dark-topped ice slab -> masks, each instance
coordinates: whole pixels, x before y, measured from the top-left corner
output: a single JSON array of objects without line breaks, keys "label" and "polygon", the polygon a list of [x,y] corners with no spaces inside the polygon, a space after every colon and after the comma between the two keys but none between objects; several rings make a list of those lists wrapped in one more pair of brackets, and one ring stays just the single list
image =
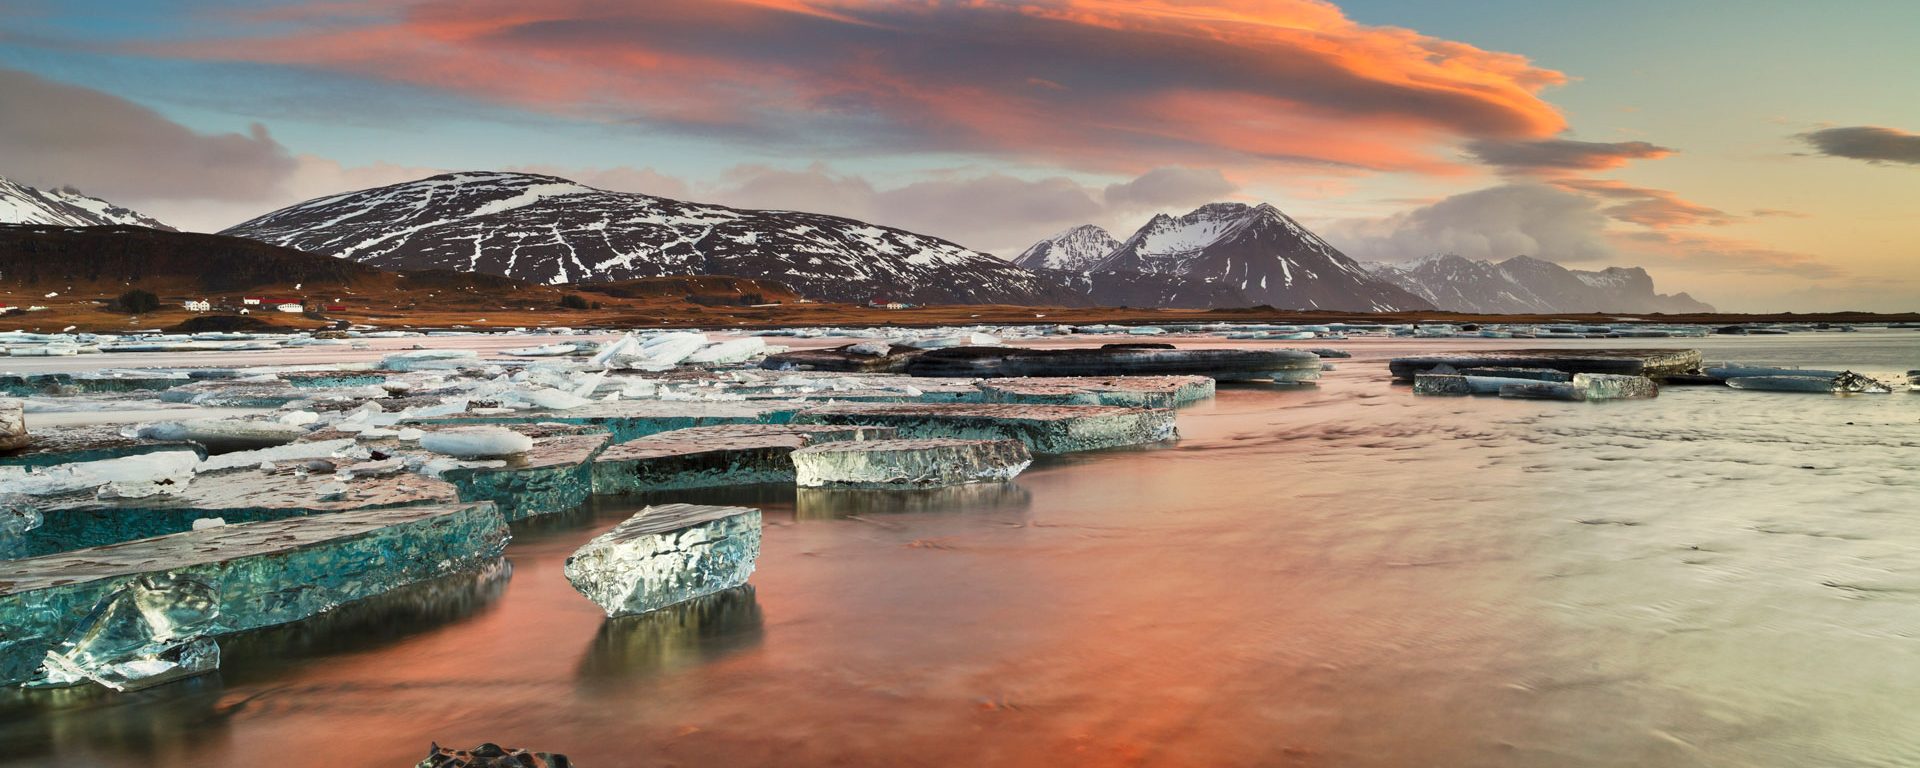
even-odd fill
[{"label": "dark-topped ice slab", "polygon": [[1744,376],[1726,379],[1726,384],[1734,389],[1785,392],[1806,392],[1840,394],[1891,394],[1891,386],[1874,379],[1846,370],[1830,376],[1814,375],[1778,375]]},{"label": "dark-topped ice slab", "polygon": [[1285,349],[1174,349],[1121,346],[1117,347],[1038,349],[1003,347],[960,347],[932,350],[913,358],[905,369],[912,376],[984,378],[1011,377],[1132,376],[1202,376],[1225,381],[1306,381],[1319,378],[1322,367],[1320,357],[1310,352]]},{"label": "dark-topped ice slab", "polygon": [[1155,408],[1172,408],[1197,402],[1215,396],[1215,379],[1204,376],[1121,376],[1117,377],[1044,377],[989,379],[978,383],[982,403],[1063,405],[1096,405]]},{"label": "dark-topped ice slab", "polygon": [[573,409],[490,415],[468,414],[418,419],[402,423],[423,426],[433,424],[500,424],[554,422],[603,427],[611,434],[613,443],[623,443],[645,436],[684,428],[728,424],[746,424],[784,421],[794,406],[773,403],[736,401],[689,401],[624,400],[611,402],[594,402]]},{"label": "dark-topped ice slab", "polygon": [[754,508],[671,504],[647,507],[619,525],[589,541],[565,561],[564,573],[574,588],[613,616],[641,614],[745,584],[754,570],[761,544],[761,512]]},{"label": "dark-topped ice slab", "polygon": [[775,370],[804,370],[828,372],[904,372],[910,360],[928,351],[920,348],[887,344],[883,342],[867,342],[826,349],[795,350],[769,355],[761,361],[760,367]]},{"label": "dark-topped ice slab", "polygon": [[792,452],[797,485],[810,488],[827,487],[873,489],[907,489],[958,485],[980,482],[1003,482],[1011,479],[1033,461],[1025,445],[1017,440],[975,440],[948,438],[923,438],[833,443],[811,446]]},{"label": "dark-topped ice slab", "polygon": [[334,474],[300,474],[288,466],[268,472],[248,467],[198,474],[177,492],[136,498],[100,499],[89,493],[38,498],[43,524],[14,538],[0,539],[0,558],[33,557],[189,531],[199,519],[218,519],[230,524],[391,507],[459,502],[458,489],[445,481],[405,472],[381,476],[360,476],[342,480]]},{"label": "dark-topped ice slab", "polygon": [[885,427],[816,424],[802,425],[737,424],[684,429],[648,436],[607,449],[592,464],[592,489],[595,494],[627,494],[651,491],[793,481],[795,476],[790,453],[802,447],[821,442],[871,440],[893,436],[895,429]]},{"label": "dark-topped ice slab", "polygon": [[904,438],[1017,439],[1035,453],[1058,454],[1161,442],[1176,437],[1174,414],[1172,410],[1073,405],[941,404],[840,404],[812,407],[793,415],[793,424],[877,425],[896,428]]},{"label": "dark-topped ice slab", "polygon": [[70,463],[93,461],[168,451],[189,451],[203,457],[204,449],[198,444],[183,440],[161,440],[125,436],[117,425],[52,428],[30,433],[30,439],[24,447],[9,451],[0,449],[0,466],[44,467]]},{"label": "dark-topped ice slab", "polygon": [[1411,381],[1416,374],[1432,372],[1443,365],[1457,372],[1467,372],[1481,368],[1549,369],[1569,373],[1596,373],[1657,377],[1699,370],[1702,362],[1701,352],[1690,349],[1530,349],[1526,350],[1504,350],[1480,353],[1454,353],[1393,358],[1388,365],[1395,380]]},{"label": "dark-topped ice slab", "polygon": [[34,677],[46,654],[67,637],[108,595],[146,574],[160,573],[197,580],[214,586],[219,612],[206,633],[217,635],[294,622],[405,585],[453,573],[498,558],[509,536],[505,522],[488,502],[365,510],[218,527],[53,555],[0,562],[0,684],[17,683]]}]

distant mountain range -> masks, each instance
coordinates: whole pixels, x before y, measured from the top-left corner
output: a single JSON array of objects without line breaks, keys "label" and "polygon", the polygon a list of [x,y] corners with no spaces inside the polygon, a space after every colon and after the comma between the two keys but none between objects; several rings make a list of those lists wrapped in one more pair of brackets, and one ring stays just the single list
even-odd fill
[{"label": "distant mountain range", "polygon": [[[1685,295],[1656,294],[1650,276],[1636,267],[1580,272],[1526,256],[1495,263],[1441,255],[1406,264],[1360,264],[1269,204],[1211,203],[1178,217],[1157,214],[1123,241],[1096,225],[1077,226],[1035,244],[1010,262],[937,238],[840,217],[798,212],[745,210],[593,188],[549,175],[467,171],[311,200],[245,222],[221,233],[391,270],[448,270],[501,276],[538,284],[595,283],[650,277],[717,275],[780,281],[811,298],[830,301],[1195,308],[1249,307],[1367,311],[1447,310],[1478,313],[1711,312],[1712,308]],[[170,227],[126,208],[67,189],[44,191],[0,178],[0,222],[75,227],[99,226]]]},{"label": "distant mountain range", "polygon": [[171,231],[173,228],[145,215],[81,193],[71,188],[41,190],[0,177],[0,223],[37,225],[80,226],[132,225]]},{"label": "distant mountain range", "polygon": [[1618,312],[1641,313],[1712,313],[1714,308],[1684,293],[1669,295],[1656,293],[1652,279],[1642,268],[1612,267],[1597,271],[1570,270],[1555,263],[1521,255],[1501,262],[1472,260],[1456,255],[1438,255],[1403,264],[1369,263],[1364,265],[1374,274],[1417,295],[1441,309],[1469,313],[1556,313]]},{"label": "distant mountain range", "polygon": [[390,269],[448,269],[491,273],[539,283],[601,282],[653,276],[722,275],[780,280],[814,299],[854,302],[1061,304],[1076,300],[1066,288],[1000,259],[940,239],[845,218],[800,212],[743,210],[639,194],[605,191],[549,175],[467,171],[308,201],[242,223],[222,232]]}]

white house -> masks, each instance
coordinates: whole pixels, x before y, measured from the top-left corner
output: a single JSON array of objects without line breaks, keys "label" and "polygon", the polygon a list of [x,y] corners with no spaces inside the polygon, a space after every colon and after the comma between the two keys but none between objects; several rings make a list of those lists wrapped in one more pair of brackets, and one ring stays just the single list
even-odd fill
[{"label": "white house", "polygon": [[304,306],[298,303],[283,303],[276,306],[276,309],[281,312],[298,314],[304,312]]},{"label": "white house", "polygon": [[190,312],[209,312],[212,308],[211,302],[206,300],[188,300],[183,303],[184,308]]}]

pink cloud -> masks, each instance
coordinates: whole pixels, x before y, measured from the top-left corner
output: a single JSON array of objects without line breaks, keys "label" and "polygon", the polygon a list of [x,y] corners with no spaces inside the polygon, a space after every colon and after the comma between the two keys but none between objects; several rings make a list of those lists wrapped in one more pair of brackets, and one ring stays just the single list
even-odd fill
[{"label": "pink cloud", "polygon": [[1520,57],[1401,29],[1358,24],[1329,3],[1312,0],[1141,0],[986,0],[964,3],[903,3],[874,0],[657,0],[642,4],[609,0],[417,0],[396,4],[327,2],[235,17],[260,26],[259,34],[145,47],[171,56],[287,64],[426,86],[515,107],[581,118],[638,122],[658,129],[747,139],[771,148],[939,150],[1040,158],[1086,169],[1137,173],[1158,165],[1239,162],[1316,163],[1370,170],[1454,173],[1464,170],[1440,148],[1462,140],[1524,141],[1549,138],[1566,128],[1564,118],[1539,95],[1566,78]]}]

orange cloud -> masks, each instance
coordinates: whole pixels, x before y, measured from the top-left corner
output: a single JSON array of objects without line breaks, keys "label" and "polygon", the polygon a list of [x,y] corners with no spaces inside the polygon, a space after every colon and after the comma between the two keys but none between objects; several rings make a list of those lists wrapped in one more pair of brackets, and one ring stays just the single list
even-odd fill
[{"label": "orange cloud", "polygon": [[259,33],[142,48],[171,56],[286,64],[425,86],[520,108],[708,136],[744,138],[768,149],[954,151],[1041,158],[1090,169],[1133,171],[1170,163],[1303,162],[1373,170],[1449,173],[1462,166],[1438,150],[1462,140],[1543,140],[1565,130],[1565,119],[1540,94],[1566,77],[1519,57],[1398,28],[1361,25],[1320,0],[978,0],[962,3],[795,0],[414,0],[405,3],[329,2],[235,15],[220,27],[256,25]]},{"label": "orange cloud", "polygon": [[1603,212],[1616,219],[1656,229],[1704,225],[1717,226],[1729,224],[1739,219],[1736,215],[1714,208],[1689,201],[1668,190],[1635,186],[1614,180],[1602,179],[1560,179],[1552,183],[1563,188],[1619,201],[1605,208]]}]

